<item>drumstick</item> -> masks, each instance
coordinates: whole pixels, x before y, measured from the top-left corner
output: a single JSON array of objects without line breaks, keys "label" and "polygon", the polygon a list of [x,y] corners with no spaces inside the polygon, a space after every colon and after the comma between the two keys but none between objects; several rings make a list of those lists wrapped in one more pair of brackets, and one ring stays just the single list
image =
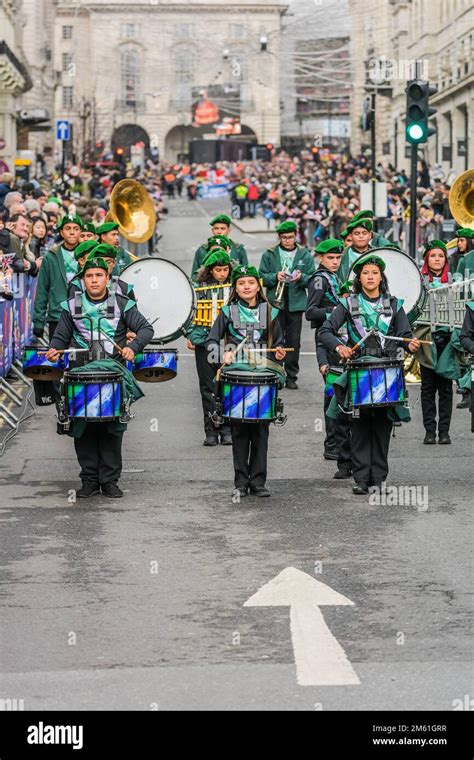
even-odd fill
[{"label": "drumstick", "polygon": [[280,349],[286,352],[291,352],[295,350],[294,348],[288,348],[280,347],[278,348],[250,348],[246,349],[247,351],[258,352],[275,352],[280,350]]},{"label": "drumstick", "polygon": [[[235,349],[233,349],[231,353],[235,356],[244,344],[246,343],[248,337],[247,335]],[[226,365],[226,362],[223,362],[221,366],[219,368],[216,374],[216,380],[219,381],[222,370]]]},{"label": "drumstick", "polygon": [[122,354],[123,350],[119,345],[115,342],[103,331],[102,331],[100,327],[98,327],[98,333],[99,331],[106,340],[109,341],[113,345],[120,354]]},{"label": "drumstick", "polygon": [[418,340],[419,344],[432,345],[433,341],[417,339],[415,338],[408,338],[393,336],[384,336],[386,340],[391,340],[401,342],[405,342],[409,343],[413,340]]},{"label": "drumstick", "polygon": [[[68,348],[70,349],[65,349],[60,350],[58,349],[54,349],[60,354],[64,354],[72,352],[75,353],[87,352],[91,349],[85,348]],[[50,349],[48,348],[44,348],[46,349],[36,349],[37,353],[47,353]]]}]

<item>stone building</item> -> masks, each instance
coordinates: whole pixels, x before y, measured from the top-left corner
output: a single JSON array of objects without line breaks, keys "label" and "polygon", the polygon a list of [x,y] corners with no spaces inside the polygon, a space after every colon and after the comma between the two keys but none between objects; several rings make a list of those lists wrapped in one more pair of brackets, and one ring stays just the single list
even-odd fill
[{"label": "stone building", "polygon": [[55,96],[55,116],[72,120],[74,130],[73,144],[76,156],[80,157],[95,145],[115,148],[143,142],[146,148],[157,148],[161,157],[171,160],[186,151],[189,140],[195,136],[210,136],[213,126],[194,128],[192,110],[196,102],[207,95],[229,117],[240,116],[242,131],[259,143],[280,143],[280,25],[285,6],[277,0],[228,0],[225,4],[218,0],[196,0],[191,4],[182,0],[59,0],[56,7],[53,45],[55,70],[61,73]]}]

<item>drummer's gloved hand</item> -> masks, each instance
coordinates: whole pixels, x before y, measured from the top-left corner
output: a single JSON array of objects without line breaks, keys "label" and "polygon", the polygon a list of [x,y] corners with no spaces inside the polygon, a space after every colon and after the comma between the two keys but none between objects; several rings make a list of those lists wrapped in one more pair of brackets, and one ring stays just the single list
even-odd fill
[{"label": "drummer's gloved hand", "polygon": [[39,338],[43,338],[44,332],[44,327],[36,327],[36,325],[33,329],[33,334],[34,336]]}]

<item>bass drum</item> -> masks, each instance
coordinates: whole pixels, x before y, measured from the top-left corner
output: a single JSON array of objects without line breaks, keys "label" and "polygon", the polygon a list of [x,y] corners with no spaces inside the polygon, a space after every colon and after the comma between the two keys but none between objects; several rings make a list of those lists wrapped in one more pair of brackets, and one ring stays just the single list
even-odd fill
[{"label": "bass drum", "polygon": [[138,259],[123,269],[120,275],[120,279],[133,286],[139,310],[154,328],[154,337],[151,343],[168,343],[182,336],[191,323],[195,313],[195,293],[188,276],[174,263],[164,259],[154,258]]},{"label": "bass drum", "polygon": [[[405,253],[394,248],[375,248],[369,250],[383,259],[386,265],[385,272],[388,282],[390,295],[404,300],[403,307],[411,324],[415,323],[421,314],[427,297],[427,292],[419,268],[412,258]],[[355,261],[349,273],[350,280],[354,277],[353,269]]]}]

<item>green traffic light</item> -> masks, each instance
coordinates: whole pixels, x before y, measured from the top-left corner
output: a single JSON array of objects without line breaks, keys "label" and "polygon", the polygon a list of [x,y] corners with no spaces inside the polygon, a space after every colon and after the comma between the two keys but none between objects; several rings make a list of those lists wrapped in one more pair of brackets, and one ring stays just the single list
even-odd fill
[{"label": "green traffic light", "polygon": [[424,130],[421,124],[414,123],[408,127],[407,132],[409,139],[414,141],[418,141],[422,139],[424,135]]}]

